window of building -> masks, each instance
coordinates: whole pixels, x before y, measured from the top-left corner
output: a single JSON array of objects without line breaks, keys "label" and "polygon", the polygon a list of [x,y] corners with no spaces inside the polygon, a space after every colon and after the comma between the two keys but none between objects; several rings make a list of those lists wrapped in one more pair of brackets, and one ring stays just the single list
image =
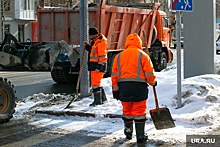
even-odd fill
[{"label": "window of building", "polygon": [[27,0],[24,0],[24,10],[27,10]]},{"label": "window of building", "polygon": [[10,11],[10,0],[5,0],[4,3],[4,11]]},{"label": "window of building", "polygon": [[18,25],[18,41],[20,42],[24,42],[24,25]]},{"label": "window of building", "polygon": [[20,10],[25,10],[24,7],[24,0],[20,0]]},{"label": "window of building", "polygon": [[34,12],[37,13],[38,3],[39,2],[34,2]]},{"label": "window of building", "polygon": [[34,10],[33,6],[34,2],[33,0],[20,0],[20,10]]},{"label": "window of building", "polygon": [[29,0],[30,8],[29,6],[30,10],[34,10],[33,4],[34,4],[33,0]]},{"label": "window of building", "polygon": [[9,24],[5,24],[4,27],[4,34],[9,33],[10,33],[10,25]]}]

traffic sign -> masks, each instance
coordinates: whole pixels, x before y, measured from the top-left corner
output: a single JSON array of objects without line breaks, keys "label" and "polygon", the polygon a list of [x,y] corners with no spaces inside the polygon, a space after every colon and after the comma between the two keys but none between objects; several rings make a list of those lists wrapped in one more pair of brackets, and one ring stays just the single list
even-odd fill
[{"label": "traffic sign", "polygon": [[187,11],[192,12],[193,10],[193,0],[170,0],[172,1],[171,5],[171,9],[174,11]]}]

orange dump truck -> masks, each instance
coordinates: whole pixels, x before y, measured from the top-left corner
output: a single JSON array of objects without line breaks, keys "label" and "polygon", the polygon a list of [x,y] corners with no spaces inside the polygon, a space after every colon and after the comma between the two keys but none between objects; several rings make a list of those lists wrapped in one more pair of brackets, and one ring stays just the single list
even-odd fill
[{"label": "orange dump truck", "polygon": [[[155,71],[160,71],[168,66],[166,65],[172,61],[172,53],[170,49],[171,39],[171,32],[168,21],[166,13],[158,10],[160,3],[149,3],[121,4],[117,3],[105,4],[105,1],[88,8],[89,18],[89,27],[94,27],[98,28],[100,32],[106,36],[108,40],[108,68],[107,75],[110,75],[111,71],[112,63],[116,54],[124,50],[126,37],[131,33],[137,33],[141,37],[143,44],[143,48],[148,51],[155,69]],[[44,8],[39,10],[38,11],[38,16],[37,33],[35,36],[39,42],[58,41],[62,40],[66,41],[70,45],[80,45],[80,27],[79,8]],[[63,67],[56,67],[56,63],[52,72],[52,77],[57,71],[55,70],[59,70]],[[67,70],[64,70],[69,73],[71,73]],[[59,66],[63,66],[60,63]]]}]

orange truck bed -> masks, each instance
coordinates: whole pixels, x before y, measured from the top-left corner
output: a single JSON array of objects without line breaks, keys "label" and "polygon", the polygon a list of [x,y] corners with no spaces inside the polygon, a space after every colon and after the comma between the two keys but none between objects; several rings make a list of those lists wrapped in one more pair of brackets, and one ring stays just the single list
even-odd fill
[{"label": "orange truck bed", "polygon": [[[166,13],[158,10],[157,9],[160,4],[158,3],[151,4],[147,3],[129,4],[105,4],[105,1],[95,6],[88,8],[89,18],[89,27],[94,27],[98,28],[100,32],[106,36],[108,40],[108,55],[110,59],[115,53],[121,52],[124,49],[126,37],[131,33],[137,33],[141,37],[144,47],[149,49],[149,54],[157,72],[164,69],[167,63],[171,62],[171,52],[170,48],[171,38],[171,32],[169,28],[169,24],[166,18]],[[58,41],[62,40],[66,41],[70,45],[80,45],[80,27],[79,8],[72,9],[68,8],[59,9],[57,8],[45,8],[38,10],[37,31],[36,30],[37,34],[34,34],[39,42],[46,41]],[[146,40],[144,37],[143,30],[146,34]]]}]

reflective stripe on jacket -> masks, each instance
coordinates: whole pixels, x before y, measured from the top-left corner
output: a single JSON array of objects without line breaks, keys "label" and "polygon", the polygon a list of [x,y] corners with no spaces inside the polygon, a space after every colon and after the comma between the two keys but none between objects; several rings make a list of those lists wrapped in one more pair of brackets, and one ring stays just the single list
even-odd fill
[{"label": "reflective stripe on jacket", "polygon": [[[134,97],[141,97],[137,100],[143,100],[147,98],[147,93],[149,92],[143,92],[143,90],[147,91],[146,86],[147,88],[147,83],[152,84],[156,81],[155,78],[153,66],[149,56],[144,52],[143,52],[141,47],[142,43],[139,37],[135,34],[132,34],[126,38],[126,42],[125,45],[126,47],[124,51],[123,51],[115,57],[115,59],[113,63],[111,79],[112,79],[112,91],[119,91],[119,100],[123,99],[125,101],[124,99],[129,95],[126,93],[129,93],[130,100],[127,101],[131,101]],[[140,94],[144,94],[144,96],[139,96],[137,95],[142,95]],[[136,87],[133,87],[133,88],[129,85],[132,85]],[[131,93],[128,91],[133,91],[135,92]],[[119,86],[122,85],[124,86]],[[135,93],[137,94],[132,94]]]}]

